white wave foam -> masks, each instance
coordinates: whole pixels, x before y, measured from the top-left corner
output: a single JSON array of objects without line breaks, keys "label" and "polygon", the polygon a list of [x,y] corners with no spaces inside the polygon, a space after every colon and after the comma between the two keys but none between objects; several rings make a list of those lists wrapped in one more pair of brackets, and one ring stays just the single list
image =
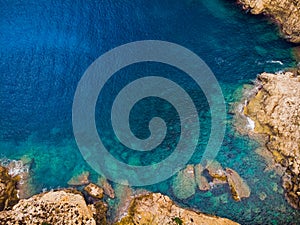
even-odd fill
[{"label": "white wave foam", "polygon": [[277,64],[284,65],[283,62],[282,62],[278,60],[269,60],[265,63],[268,63]]},{"label": "white wave foam", "polygon": [[255,123],[251,118],[247,117],[246,118],[248,123],[247,127],[249,127],[253,132],[255,128]]},{"label": "white wave foam", "polygon": [[[19,161],[15,160],[12,160],[5,158],[1,159],[0,160],[0,165],[4,166],[4,167],[8,168],[8,174],[13,177],[20,175],[22,179],[22,175],[29,172],[29,167],[23,164],[23,163],[20,159]],[[20,182],[21,184],[21,181]]]}]

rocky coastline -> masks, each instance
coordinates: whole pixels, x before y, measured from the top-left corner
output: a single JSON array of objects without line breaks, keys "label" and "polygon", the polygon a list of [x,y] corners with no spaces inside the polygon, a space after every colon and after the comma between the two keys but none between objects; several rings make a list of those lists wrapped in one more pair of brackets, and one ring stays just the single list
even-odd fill
[{"label": "rocky coastline", "polygon": [[293,43],[300,43],[300,0],[238,0],[238,4],[242,5],[243,9],[249,11],[253,14],[263,14],[268,16],[278,24],[281,32],[284,38]]},{"label": "rocky coastline", "polygon": [[87,172],[72,177],[72,188],[48,191],[25,199],[20,199],[18,195],[18,185],[21,177],[17,174],[9,174],[9,168],[2,166],[0,168],[0,207],[0,225],[19,224],[45,225],[64,224],[76,224],[99,225],[112,224],[116,225],[153,224],[198,224],[206,224],[231,225],[238,224],[230,220],[214,216],[207,215],[196,211],[181,208],[174,203],[170,198],[159,193],[151,193],[144,191],[134,192],[128,187],[119,187],[124,191],[117,191],[121,197],[118,209],[121,213],[117,213],[113,221],[107,220],[107,214],[109,207],[108,200],[116,197],[114,191],[109,183],[106,179],[100,178],[96,185],[88,180]]},{"label": "rocky coastline", "polygon": [[264,140],[265,148],[259,149],[258,153],[266,158],[269,163],[282,178],[282,185],[285,191],[286,198],[292,207],[300,209],[300,140],[300,77],[295,68],[295,70],[278,74],[263,73],[258,76],[258,81],[254,89],[256,93],[248,99],[243,109],[243,114],[252,120],[255,124],[253,132],[265,136]]}]

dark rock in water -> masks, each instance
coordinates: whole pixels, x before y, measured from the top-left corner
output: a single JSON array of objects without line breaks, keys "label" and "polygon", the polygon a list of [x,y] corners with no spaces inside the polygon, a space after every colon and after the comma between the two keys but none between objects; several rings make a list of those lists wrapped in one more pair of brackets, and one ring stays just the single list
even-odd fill
[{"label": "dark rock in water", "polygon": [[14,205],[18,203],[19,199],[18,197],[17,184],[20,179],[20,177],[18,176],[13,177],[8,174],[8,169],[4,167],[0,166],[0,210],[8,209],[10,208]]}]

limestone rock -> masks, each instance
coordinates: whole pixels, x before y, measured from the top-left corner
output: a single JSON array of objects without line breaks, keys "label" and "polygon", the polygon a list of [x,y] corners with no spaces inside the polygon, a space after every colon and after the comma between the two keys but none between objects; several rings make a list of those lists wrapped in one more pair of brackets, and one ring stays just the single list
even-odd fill
[{"label": "limestone rock", "polygon": [[99,199],[103,198],[103,189],[95,184],[91,183],[84,188],[84,189],[90,196],[94,198]]},{"label": "limestone rock", "polygon": [[117,223],[114,225],[128,225],[141,224],[156,225],[165,224],[176,225],[180,224],[201,225],[235,225],[238,224],[228,219],[212,216],[186,209],[180,208],[168,197],[158,193],[151,193],[153,194],[144,195],[133,199],[130,205],[127,216],[123,218]]},{"label": "limestone rock", "polygon": [[88,206],[91,210],[93,214],[94,220],[95,218],[96,225],[107,225],[106,213],[107,213],[108,208],[107,204],[101,201],[99,201],[91,205]]},{"label": "limestone rock", "polygon": [[245,10],[250,10],[251,13],[256,14],[264,14],[269,16],[272,18],[280,25],[281,31],[284,35],[286,39],[294,43],[300,43],[300,0],[237,0],[239,4],[241,4]]},{"label": "limestone rock", "polygon": [[[250,99],[248,104],[244,109],[245,114],[255,121],[255,133],[266,134],[270,137],[266,143],[266,147],[273,157],[273,165],[277,168],[277,172],[280,164],[284,168],[281,172],[281,175],[284,174],[283,179],[283,186],[285,189],[288,200],[293,207],[298,208],[300,204],[300,199],[297,195],[297,191],[300,184],[300,122],[300,76],[297,76],[291,72],[287,72],[277,75],[276,74],[262,73],[258,78],[261,87],[255,96]],[[268,155],[266,153],[260,152],[264,155]]]},{"label": "limestone rock", "polygon": [[234,199],[234,200],[239,201],[243,198],[248,198],[250,195],[250,189],[246,182],[241,178],[237,172],[231,169],[227,168],[226,167],[226,172],[227,180],[231,190],[232,195]]},{"label": "limestone rock", "polygon": [[18,179],[17,186],[18,194],[19,199],[26,198],[33,195],[34,188],[32,184],[32,180],[30,176],[29,171],[31,165],[33,161],[33,159],[32,159],[27,156],[23,156],[20,160],[13,160],[5,158],[1,159],[0,160],[0,165],[4,166],[7,170],[9,175],[14,178],[14,177]]},{"label": "limestone rock", "polygon": [[17,188],[17,184],[20,179],[21,178],[17,176],[13,177],[7,173],[10,171],[7,168],[0,166],[0,210],[6,209],[9,208],[15,204],[19,201]]},{"label": "limestone rock", "polygon": [[80,186],[84,185],[89,184],[89,173],[90,172],[86,171],[80,174],[73,177],[68,181],[68,185],[73,186]]},{"label": "limestone rock", "polygon": [[28,199],[20,200],[20,202],[13,207],[11,211],[4,211],[0,212],[0,224],[6,225],[9,224],[75,224],[79,224],[96,225],[91,209],[87,206],[82,195],[70,192],[70,191],[61,190],[61,191],[50,192],[34,196]]},{"label": "limestone rock", "polygon": [[220,163],[214,160],[209,162],[208,161],[206,168],[208,171],[210,175],[213,179],[213,183],[216,184],[222,184],[226,183],[226,174],[222,167]]}]

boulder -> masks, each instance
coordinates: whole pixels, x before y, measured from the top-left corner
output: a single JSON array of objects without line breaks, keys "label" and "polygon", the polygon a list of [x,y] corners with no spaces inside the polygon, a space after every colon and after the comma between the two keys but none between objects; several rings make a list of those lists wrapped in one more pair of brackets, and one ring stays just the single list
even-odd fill
[{"label": "boulder", "polygon": [[89,184],[85,187],[84,188],[85,191],[92,197],[98,199],[102,199],[103,197],[103,192],[104,192],[102,188],[95,184],[91,183]]},{"label": "boulder", "polygon": [[236,201],[240,201],[243,198],[248,198],[250,195],[250,189],[246,182],[243,180],[237,172],[231,169],[227,168],[226,167],[226,171],[227,181],[230,187],[233,199]]},{"label": "boulder", "polygon": [[209,162],[208,161],[206,168],[208,170],[209,174],[211,177],[222,181],[226,181],[226,174],[223,168],[220,163],[214,160]]}]

